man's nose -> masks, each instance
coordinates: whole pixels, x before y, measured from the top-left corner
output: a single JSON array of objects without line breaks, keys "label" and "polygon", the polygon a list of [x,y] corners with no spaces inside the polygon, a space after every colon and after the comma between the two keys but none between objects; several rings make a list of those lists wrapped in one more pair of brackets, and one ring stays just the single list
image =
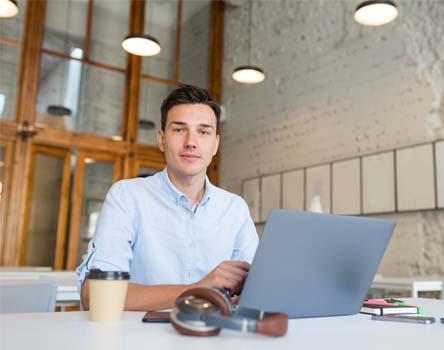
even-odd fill
[{"label": "man's nose", "polygon": [[185,140],[185,148],[188,149],[194,149],[196,148],[196,144],[195,139],[192,133],[188,133]]}]

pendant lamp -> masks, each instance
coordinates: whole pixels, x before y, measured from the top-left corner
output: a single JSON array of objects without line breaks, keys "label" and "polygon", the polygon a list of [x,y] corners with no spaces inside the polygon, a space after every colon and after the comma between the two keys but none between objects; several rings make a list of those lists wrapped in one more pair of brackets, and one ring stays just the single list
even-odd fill
[{"label": "pendant lamp", "polygon": [[122,43],[122,46],[125,51],[132,54],[140,56],[154,56],[160,53],[161,49],[160,45],[156,38],[146,34],[141,34],[135,33],[137,34],[131,34],[126,36]]},{"label": "pendant lamp", "polygon": [[232,74],[232,78],[236,81],[242,83],[249,84],[253,84],[262,82],[265,78],[265,72],[260,68],[251,64],[251,21],[252,15],[251,17],[252,7],[252,0],[249,1],[248,24],[248,64],[241,66],[235,68]]},{"label": "pendant lamp", "polygon": [[13,0],[0,0],[0,18],[8,18],[16,16],[18,13],[18,8],[17,1]]},{"label": "pendant lamp", "polygon": [[395,1],[383,1],[375,0],[373,1],[366,1],[357,6],[354,17],[356,22],[364,25],[371,26],[377,26],[386,24],[392,21],[396,18],[398,14],[398,10]]}]

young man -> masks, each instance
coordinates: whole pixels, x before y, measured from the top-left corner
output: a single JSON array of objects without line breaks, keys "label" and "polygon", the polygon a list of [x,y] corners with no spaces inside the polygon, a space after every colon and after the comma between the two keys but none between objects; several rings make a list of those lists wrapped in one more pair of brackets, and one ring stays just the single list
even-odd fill
[{"label": "young man", "polygon": [[212,185],[206,176],[207,169],[219,146],[220,136],[218,132],[220,109],[204,89],[186,85],[172,91],[161,105],[161,128],[158,132],[157,139],[160,150],[164,152],[167,165],[164,170],[150,177],[118,181],[113,185],[106,196],[95,236],[90,243],[88,253],[77,270],[83,305],[88,309],[88,282],[84,277],[93,266],[102,270],[129,271],[131,276],[125,307],[126,310],[151,310],[171,308],[177,296],[190,287],[207,286],[226,288],[235,293],[239,291],[247,274],[258,244],[258,237],[247,206],[240,197]]}]

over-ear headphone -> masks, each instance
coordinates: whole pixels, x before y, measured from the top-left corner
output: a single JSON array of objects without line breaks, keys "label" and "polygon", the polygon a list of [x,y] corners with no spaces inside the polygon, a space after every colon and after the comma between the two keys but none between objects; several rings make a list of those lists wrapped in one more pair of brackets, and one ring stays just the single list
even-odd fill
[{"label": "over-ear headphone", "polygon": [[253,332],[271,336],[281,336],[286,334],[288,323],[288,315],[281,313],[266,313],[254,310],[250,310],[251,314],[259,317],[241,317],[232,315],[232,306],[229,298],[222,292],[216,288],[204,287],[196,287],[188,290],[182,293],[176,300],[176,306],[170,315],[171,322],[174,328],[180,333],[185,335],[202,336],[214,336],[219,334],[221,328],[226,328],[248,332]]}]

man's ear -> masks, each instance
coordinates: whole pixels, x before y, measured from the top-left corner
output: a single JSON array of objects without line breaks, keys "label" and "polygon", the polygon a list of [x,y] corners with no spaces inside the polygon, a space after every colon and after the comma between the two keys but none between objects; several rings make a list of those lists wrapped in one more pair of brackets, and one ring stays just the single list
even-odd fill
[{"label": "man's ear", "polygon": [[164,143],[165,135],[163,130],[159,129],[157,132],[156,139],[157,137],[158,148],[159,146],[160,151],[164,152]]},{"label": "man's ear", "polygon": [[220,139],[220,134],[217,134],[216,136],[216,140],[215,145],[213,151],[213,158],[216,155],[219,147]]}]

